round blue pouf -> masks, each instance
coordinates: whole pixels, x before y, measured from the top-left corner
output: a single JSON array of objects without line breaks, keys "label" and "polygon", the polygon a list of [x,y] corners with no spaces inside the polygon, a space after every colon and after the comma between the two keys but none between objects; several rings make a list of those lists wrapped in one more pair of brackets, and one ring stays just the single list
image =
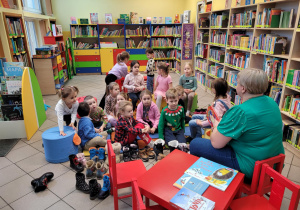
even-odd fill
[{"label": "round blue pouf", "polygon": [[58,163],[65,162],[69,161],[69,155],[78,153],[78,146],[74,145],[73,140],[74,135],[76,131],[72,128],[68,126],[64,126],[64,131],[66,134],[66,136],[61,136],[58,127],[51,128],[43,132],[42,136],[45,154],[45,157],[48,162],[54,163]]}]

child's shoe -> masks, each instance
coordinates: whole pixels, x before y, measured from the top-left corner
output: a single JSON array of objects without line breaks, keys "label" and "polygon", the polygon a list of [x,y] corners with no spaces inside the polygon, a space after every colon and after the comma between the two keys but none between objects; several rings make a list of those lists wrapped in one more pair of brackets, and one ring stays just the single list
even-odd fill
[{"label": "child's shoe", "polygon": [[84,169],[83,165],[79,162],[77,156],[74,154],[70,155],[69,154],[70,167],[76,171],[77,172],[82,172]]},{"label": "child's shoe", "polygon": [[90,161],[87,161],[86,178],[88,179],[92,178],[94,173],[96,169],[96,165],[94,161],[92,160],[88,160]]},{"label": "child's shoe", "polygon": [[146,154],[148,155],[149,159],[154,159],[155,158],[155,154],[150,147],[146,147]]},{"label": "child's shoe", "polygon": [[35,192],[37,192],[45,190],[47,187],[48,182],[53,178],[54,174],[52,172],[48,172],[42,175],[42,176],[31,181],[31,184],[34,189]]},{"label": "child's shoe", "polygon": [[91,147],[90,149],[89,147],[90,159],[91,160],[96,156],[98,156],[98,149],[95,147]]},{"label": "child's shoe", "polygon": [[104,199],[109,196],[110,192],[110,181],[109,176],[105,175],[104,174],[103,181],[103,186],[98,196],[99,199]]},{"label": "child's shoe", "polygon": [[170,153],[175,149],[177,149],[179,144],[177,140],[173,140],[169,142],[168,141],[169,150],[170,148]]},{"label": "child's shoe", "polygon": [[189,148],[187,144],[185,143],[179,143],[178,148],[182,151],[188,153],[189,152]]},{"label": "child's shoe", "polygon": [[129,149],[130,147],[130,151],[131,159],[132,161],[137,160],[138,156],[138,146],[134,144],[130,144]]},{"label": "child's shoe", "polygon": [[96,170],[96,178],[99,180],[103,179],[102,178],[100,168],[101,170],[101,163],[99,162],[97,162],[95,166]]},{"label": "child's shoe", "polygon": [[96,179],[91,179],[89,182],[90,196],[90,200],[93,200],[98,197],[98,193],[99,194],[101,190],[101,186],[97,181]]},{"label": "child's shoe", "polygon": [[87,161],[85,157],[84,153],[79,153],[76,155],[79,162],[85,167],[86,167],[86,161]]},{"label": "child's shoe", "polygon": [[130,148],[125,146],[123,148],[123,158],[124,162],[128,162],[131,161]]},{"label": "child's shoe", "polygon": [[99,148],[98,151],[98,156],[100,161],[103,162],[105,161],[105,150],[103,148]]},{"label": "child's shoe", "polygon": [[148,157],[147,152],[145,148],[143,149],[139,149],[139,153],[138,151],[139,155],[139,158],[142,159],[143,162],[148,162],[149,160],[149,155]]},{"label": "child's shoe", "polygon": [[81,191],[87,194],[91,193],[90,192],[89,186],[85,181],[85,177],[83,173],[77,172],[75,176],[76,178],[76,189]]},{"label": "child's shoe", "polygon": [[155,141],[154,144],[154,150],[156,154],[156,161],[159,160],[163,159],[166,156],[163,153],[163,147],[165,143],[166,142],[162,139],[159,139]]}]

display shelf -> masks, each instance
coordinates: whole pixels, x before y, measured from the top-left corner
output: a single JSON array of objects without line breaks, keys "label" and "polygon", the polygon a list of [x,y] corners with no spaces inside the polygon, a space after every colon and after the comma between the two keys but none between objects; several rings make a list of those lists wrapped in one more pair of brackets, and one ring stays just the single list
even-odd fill
[{"label": "display shelf", "polygon": [[275,31],[273,30],[278,31],[293,31],[296,29],[292,28],[260,28],[258,27],[255,29],[259,31],[260,30],[270,30]]},{"label": "display shelf", "polygon": [[251,54],[257,54],[266,55],[279,58],[288,59],[289,57],[289,55],[285,54],[269,54],[260,52],[252,51],[251,50]]},{"label": "display shelf", "polygon": [[199,71],[206,74],[207,72],[199,68],[195,67],[195,70],[198,71]]},{"label": "display shelf", "polygon": [[300,123],[300,119],[297,119],[289,114],[289,112],[285,111],[281,111],[281,113],[290,118],[299,123]]},{"label": "display shelf", "polygon": [[235,70],[236,70],[240,71],[244,69],[242,69],[237,67],[229,64],[224,63],[224,66],[231,68]]}]

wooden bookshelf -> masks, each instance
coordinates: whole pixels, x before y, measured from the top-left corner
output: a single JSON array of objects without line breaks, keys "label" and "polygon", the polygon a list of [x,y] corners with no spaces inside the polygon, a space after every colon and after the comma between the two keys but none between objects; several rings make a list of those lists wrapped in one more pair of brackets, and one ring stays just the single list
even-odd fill
[{"label": "wooden bookshelf", "polygon": [[[286,84],[287,77],[289,69],[300,69],[300,32],[300,28],[297,28],[300,15],[300,0],[277,0],[270,2],[264,2],[255,4],[236,7],[233,7],[229,9],[200,13],[197,7],[197,26],[195,35],[197,38],[197,31],[209,31],[209,42],[207,43],[208,47],[207,57],[199,56],[195,56],[195,66],[196,76],[201,75],[205,77],[205,81],[212,80],[217,77],[208,73],[208,65],[215,62],[210,60],[210,54],[209,49],[216,48],[225,49],[225,53],[232,52],[245,53],[249,55],[249,67],[263,69],[264,57],[269,56],[275,58],[287,60],[286,71],[284,79],[282,83],[274,82],[270,82],[270,86],[275,85],[282,86],[282,91],[279,106],[280,110],[281,110],[284,102],[285,95],[300,94],[300,87],[291,87]],[[286,54],[271,54],[263,52],[258,52],[251,49],[243,49],[231,46],[228,45],[228,37],[236,31],[244,31],[246,35],[253,36],[250,45],[252,48],[254,36],[255,38],[262,34],[276,34],[283,37],[287,37],[287,41]],[[219,29],[212,27],[199,27],[199,22],[201,17],[209,17],[209,21],[211,22],[210,18],[211,14],[217,13],[219,14],[226,11],[229,11],[229,17],[237,13],[242,13],[251,10],[256,10],[256,18],[253,25],[246,27],[233,27],[228,23],[227,28],[223,26]],[[294,8],[292,24],[290,28],[265,28],[257,27],[257,23],[258,13],[263,11],[266,8],[274,8],[289,11]],[[226,31],[227,35],[226,46],[219,46],[215,43],[211,43],[210,39],[211,33],[215,30]],[[237,72],[242,71],[242,69],[224,62],[224,72],[233,71]],[[289,119],[300,124],[300,117],[298,120],[286,111],[281,111],[282,119]],[[204,86],[198,79],[199,86],[207,92],[211,93],[210,88],[206,85]],[[207,62],[206,69],[199,68],[200,61]],[[196,39],[195,42],[195,46],[203,44]],[[235,86],[229,82],[231,90],[235,90]],[[300,151],[292,146],[294,151]],[[223,74],[223,79],[226,74]],[[226,62],[226,55],[225,60]]]}]

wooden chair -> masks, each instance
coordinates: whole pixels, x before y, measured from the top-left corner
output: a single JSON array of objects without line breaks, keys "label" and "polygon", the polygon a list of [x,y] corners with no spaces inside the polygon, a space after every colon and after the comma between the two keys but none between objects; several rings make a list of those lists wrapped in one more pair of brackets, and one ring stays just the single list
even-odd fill
[{"label": "wooden chair", "polygon": [[[262,165],[266,163],[267,164],[273,169],[275,164],[276,166],[275,170],[279,173],[281,174],[283,167],[285,156],[284,154],[280,154],[274,157],[270,158],[269,158],[265,160],[257,161],[255,163],[251,185],[249,184],[244,183],[241,188],[239,195],[241,195],[241,193],[246,193],[244,194],[251,195],[257,193],[257,192],[261,170]],[[263,190],[264,194],[270,192],[272,182],[270,180],[263,188]]]},{"label": "wooden chair", "polygon": [[129,162],[124,162],[116,164],[116,157],[111,144],[111,140],[107,140],[108,153],[109,165],[109,172],[111,187],[111,193],[113,194],[114,198],[114,204],[115,210],[118,210],[118,199],[122,199],[124,198],[131,197],[131,194],[122,196],[118,196],[118,189],[127,188],[127,187],[131,187],[131,183],[133,178],[138,178],[138,177],[146,172],[146,169],[142,161],[142,160],[131,161]]},{"label": "wooden chair", "polygon": [[[258,193],[234,200],[229,207],[233,210],[237,209],[240,210],[268,210],[275,209],[280,210],[285,188],[287,188],[292,191],[291,202],[290,200],[289,210],[296,210],[299,202],[300,196],[300,186],[294,183],[283,176],[272,168],[267,164],[263,164],[262,166],[259,184]],[[271,176],[273,180],[269,201],[264,196],[264,188],[270,181]]]}]

